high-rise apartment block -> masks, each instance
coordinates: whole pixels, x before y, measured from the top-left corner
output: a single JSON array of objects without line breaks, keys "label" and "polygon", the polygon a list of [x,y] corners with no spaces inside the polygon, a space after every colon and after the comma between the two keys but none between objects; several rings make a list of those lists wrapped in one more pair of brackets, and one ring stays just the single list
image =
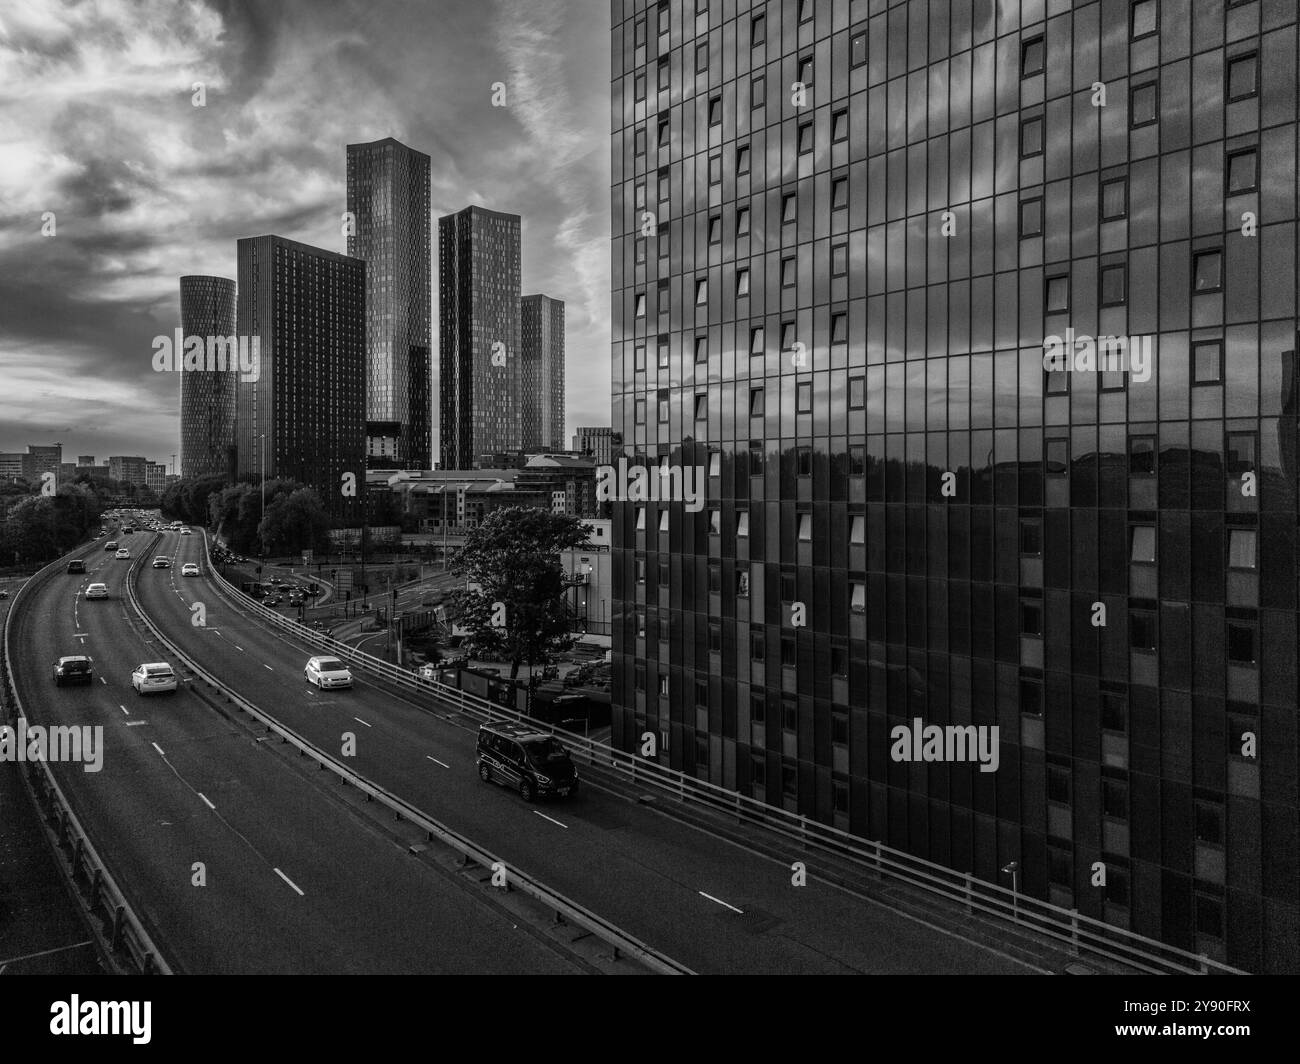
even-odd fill
[{"label": "high-rise apartment block", "polygon": [[347,254],[366,261],[367,463],[376,468],[428,469],[432,467],[431,260],[430,157],[388,137],[377,142],[347,145],[347,207],[352,227],[347,238]]},{"label": "high-rise apartment block", "polygon": [[[676,500],[614,507],[613,743],[632,751],[646,732],[666,736],[659,759],[689,774],[976,876],[1020,891],[1123,929],[1254,971],[1293,970],[1300,955],[1297,557],[1297,5],[1143,0],[936,3],[931,0],[613,0],[613,426],[630,461],[701,470],[706,500],[697,514]],[[945,755],[917,764],[895,736],[931,724],[997,738],[997,768]]]},{"label": "high-rise apartment block", "polygon": [[[238,241],[237,327],[240,335],[260,340],[260,373],[255,381],[239,381],[237,421],[238,474],[295,479],[315,489],[332,518],[344,524],[360,519],[360,498],[365,479],[366,366],[364,261],[276,236],[258,236]],[[355,494],[346,494],[347,486],[355,484]]]},{"label": "high-rise apartment block", "polygon": [[472,206],[439,219],[440,466],[445,469],[474,469],[477,455],[520,450],[522,443],[520,388],[522,358],[520,320],[521,281],[519,216]]},{"label": "high-rise apartment block", "polygon": [[215,356],[211,367],[207,366],[208,337],[229,339],[236,334],[236,288],[234,279],[216,276],[189,275],[180,277],[180,322],[183,335],[200,337],[204,343],[204,369],[178,372],[181,410],[181,468],[183,476],[220,475],[233,479],[235,466],[237,366],[236,350],[214,345],[214,357],[218,350],[226,351],[227,366],[217,369]]},{"label": "high-rise apartment block", "polygon": [[521,364],[520,401],[523,450],[563,450],[565,438],[565,305],[563,301],[538,294],[521,297]]}]

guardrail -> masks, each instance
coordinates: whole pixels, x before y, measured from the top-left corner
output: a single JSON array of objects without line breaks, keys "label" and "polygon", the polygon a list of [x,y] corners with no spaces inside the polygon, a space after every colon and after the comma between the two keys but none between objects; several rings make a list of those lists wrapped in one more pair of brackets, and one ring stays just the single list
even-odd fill
[{"label": "guardrail", "polygon": [[[38,812],[65,874],[89,917],[87,922],[100,947],[101,953],[124,972],[144,974],[173,974],[170,968],[102,860],[56,780],[49,764],[43,760],[23,762],[27,770],[19,772]],[[83,547],[47,565],[26,581],[13,600],[5,628],[4,653],[6,690],[18,717],[27,717],[15,681],[11,622],[32,589],[64,566],[70,557],[92,553]]]},{"label": "guardrail", "polygon": [[1231,966],[992,883],[807,818],[565,730],[507,707],[415,674],[282,616],[238,591],[217,569],[208,567],[219,588],[234,603],[313,646],[332,653],[349,663],[411,690],[431,694],[477,720],[510,719],[552,734],[590,766],[613,771],[624,779],[684,802],[691,802],[774,833],[802,847],[816,849],[965,908],[1046,937],[1077,954],[1081,949],[1151,974],[1249,974]]},{"label": "guardrail", "polygon": [[[401,818],[425,831],[430,841],[437,839],[471,861],[503,877],[507,885],[536,900],[553,911],[556,917],[590,932],[612,947],[615,959],[625,953],[658,974],[695,974],[692,970],[623,931],[597,914],[588,910],[521,871],[513,868],[472,841],[344,765],[236,693],[196,662],[165,634],[141,606],[134,591],[134,565],[127,581],[127,594],[130,605],[163,646],[197,676],[280,738],[367,796],[367,800],[377,800]],[[216,573],[208,557],[209,572]],[[222,585],[230,586],[218,573]],[[300,631],[303,627],[290,621]]]}]

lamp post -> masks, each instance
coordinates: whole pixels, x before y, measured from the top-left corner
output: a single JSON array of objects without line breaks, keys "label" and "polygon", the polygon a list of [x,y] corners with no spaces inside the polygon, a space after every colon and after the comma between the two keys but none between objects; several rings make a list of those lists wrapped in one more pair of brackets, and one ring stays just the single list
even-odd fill
[{"label": "lamp post", "polygon": [[1012,888],[1013,894],[1013,923],[1018,923],[1018,862],[1012,861],[1001,869],[1002,872],[1011,875],[1013,884]]}]

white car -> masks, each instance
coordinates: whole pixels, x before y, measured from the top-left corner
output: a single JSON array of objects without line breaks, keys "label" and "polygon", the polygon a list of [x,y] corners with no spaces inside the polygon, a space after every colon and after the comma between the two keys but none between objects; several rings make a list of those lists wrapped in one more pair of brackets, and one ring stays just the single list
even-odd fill
[{"label": "white car", "polygon": [[314,656],[308,660],[305,669],[305,679],[321,689],[350,688],[353,683],[352,676],[347,666],[337,658],[328,656]]},{"label": "white car", "polygon": [[175,693],[177,689],[177,679],[172,667],[166,662],[140,664],[132,674],[131,683],[139,695],[157,693]]},{"label": "white car", "polygon": [[188,528],[183,528],[179,531],[181,535],[192,535],[192,531]]},{"label": "white car", "polygon": [[183,577],[196,577],[200,576],[200,570],[198,564],[194,563],[187,563],[182,566],[181,572]]},{"label": "white car", "polygon": [[160,556],[155,558],[152,564],[154,568],[169,568],[171,563],[167,557]]},{"label": "white car", "polygon": [[119,548],[115,554],[115,558],[120,560],[129,559],[131,556],[129,551],[125,548]]},{"label": "white car", "polygon": [[97,582],[88,585],[85,592],[85,599],[108,599],[109,593],[106,584]]},{"label": "white car", "polygon": [[420,666],[417,672],[421,679],[435,682],[439,680],[439,667],[431,663],[427,663]]}]

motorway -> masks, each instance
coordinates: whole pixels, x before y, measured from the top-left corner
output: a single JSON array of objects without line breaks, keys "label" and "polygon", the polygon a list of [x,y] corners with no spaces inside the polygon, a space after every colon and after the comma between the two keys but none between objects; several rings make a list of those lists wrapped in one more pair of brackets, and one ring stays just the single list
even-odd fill
[{"label": "motorway", "polygon": [[[203,537],[164,533],[155,552],[174,555],[173,569],[141,569],[136,586],[142,608],[182,650],[236,692],[324,751],[340,757],[347,733],[357,740],[348,766],[514,866],[699,973],[1021,973],[1031,970],[1012,958],[810,877],[806,886],[792,886],[790,863],[810,858],[794,849],[784,864],[730,845],[641,805],[587,787],[571,801],[529,806],[516,794],[478,780],[474,760],[475,734],[432,694],[399,693],[358,673],[354,689],[321,693],[306,683],[302,671],[312,645],[271,629],[228,601],[209,579]],[[226,734],[231,729],[198,707],[204,721],[187,726],[187,734]],[[278,824],[287,815],[276,798],[265,805],[266,820]],[[200,578],[181,578],[180,564],[193,561],[203,568]],[[205,628],[190,623],[196,601],[207,611]],[[349,864],[349,875],[367,876],[365,864]]]},{"label": "motorway", "polygon": [[[194,973],[363,973],[576,972],[588,969],[524,929],[470,884],[412,857],[368,819],[357,814],[323,781],[317,782],[257,740],[248,727],[221,714],[186,682],[175,695],[138,696],[130,685],[130,672],[141,662],[167,660],[124,599],[127,573],[155,536],[142,532],[118,538],[134,560],[116,560],[98,547],[84,553],[89,571],[82,576],[57,573],[34,591],[12,618],[16,686],[32,723],[103,726],[104,769],[94,774],[77,765],[53,764],[56,777],[108,867],[174,969]],[[171,534],[141,562],[140,586],[159,613],[180,609],[180,568],[150,569],[153,554],[199,555],[203,538]],[[90,687],[55,688],[49,672],[54,658],[79,652],[93,657],[96,676]],[[85,585],[96,580],[109,585],[109,600],[84,600]],[[211,646],[223,638],[216,630],[191,630]],[[207,885],[196,885],[195,862],[203,864]],[[191,632],[187,611],[179,624]]]}]

